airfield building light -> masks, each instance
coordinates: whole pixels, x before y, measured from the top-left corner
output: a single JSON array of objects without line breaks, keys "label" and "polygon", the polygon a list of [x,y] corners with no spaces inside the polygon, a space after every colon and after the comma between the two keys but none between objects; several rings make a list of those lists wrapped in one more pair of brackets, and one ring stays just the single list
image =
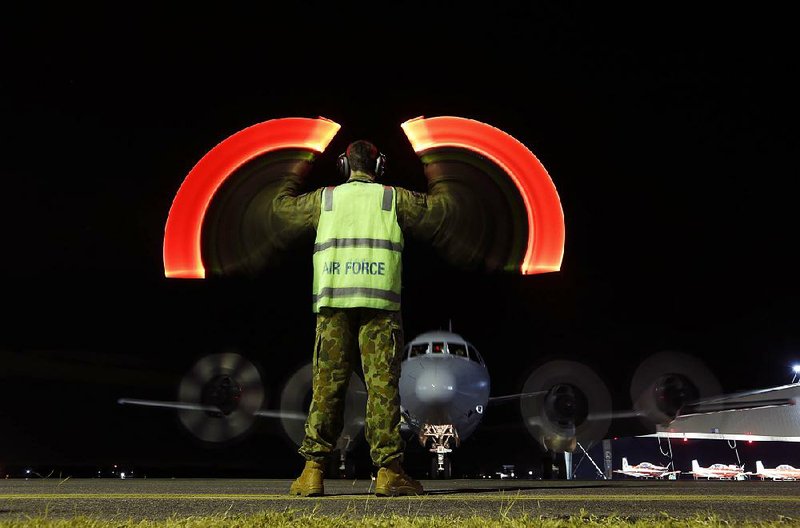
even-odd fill
[{"label": "airfield building light", "polygon": [[800,364],[795,364],[792,366],[792,370],[794,374],[794,375],[792,379],[792,383],[800,382]]}]

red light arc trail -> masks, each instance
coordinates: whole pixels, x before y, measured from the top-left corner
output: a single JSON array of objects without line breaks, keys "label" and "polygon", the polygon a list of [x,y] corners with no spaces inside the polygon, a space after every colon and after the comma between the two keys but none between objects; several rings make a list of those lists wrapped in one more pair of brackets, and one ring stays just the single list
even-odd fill
[{"label": "red light arc trail", "polygon": [[565,232],[563,211],[556,188],[545,168],[531,151],[520,142],[503,131],[481,122],[458,117],[444,116],[429,118],[420,117],[404,122],[401,126],[415,151],[419,153],[436,148],[449,147],[463,148],[484,156],[502,168],[514,182],[525,204],[528,220],[528,237],[526,253],[520,268],[522,274],[546,273],[560,270],[564,252]]},{"label": "red light arc trail", "polygon": [[[263,154],[284,149],[303,149],[322,154],[341,126],[330,120],[321,118],[280,118],[256,124],[232,135],[213,148],[190,171],[176,194],[166,222],[163,252],[165,276],[169,278],[205,278],[206,274],[201,255],[201,231],[206,211],[218,188],[243,164]],[[537,158],[522,143],[499,129],[477,121],[458,117],[443,116],[431,118],[416,118],[401,124],[416,153],[444,147],[463,148],[486,157],[503,169],[514,182],[525,204],[528,220],[528,237],[526,253],[520,268],[522,275],[559,271],[563,257],[565,233],[563,213],[557,191],[549,175]]]},{"label": "red light arc trail", "polygon": [[285,149],[305,149],[319,153],[323,152],[340,128],[339,124],[324,118],[282,118],[263,122],[239,131],[221,142],[210,151],[192,168],[176,194],[166,222],[163,252],[165,276],[171,278],[206,278],[201,253],[201,232],[205,213],[217,189],[242,165],[258,156],[274,151]]}]

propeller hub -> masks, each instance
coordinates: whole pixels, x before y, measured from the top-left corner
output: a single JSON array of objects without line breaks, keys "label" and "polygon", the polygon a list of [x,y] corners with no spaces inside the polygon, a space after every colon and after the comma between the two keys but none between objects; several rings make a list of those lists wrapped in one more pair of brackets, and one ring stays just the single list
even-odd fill
[{"label": "propeller hub", "polygon": [[699,398],[698,388],[686,377],[680,374],[666,374],[658,379],[654,385],[654,395],[657,409],[672,419],[674,419],[685,404]]},{"label": "propeller hub", "polygon": [[547,418],[552,422],[563,428],[573,428],[577,425],[580,425],[586,418],[588,414],[588,402],[584,393],[576,387],[570,384],[561,383],[553,386],[545,397],[545,404],[544,408]]},{"label": "propeller hub", "polygon": [[238,382],[229,375],[224,374],[213,377],[205,384],[202,390],[201,401],[204,405],[213,406],[219,408],[219,413],[210,411],[207,413],[213,416],[228,415],[234,411],[239,405],[242,394],[242,389]]}]

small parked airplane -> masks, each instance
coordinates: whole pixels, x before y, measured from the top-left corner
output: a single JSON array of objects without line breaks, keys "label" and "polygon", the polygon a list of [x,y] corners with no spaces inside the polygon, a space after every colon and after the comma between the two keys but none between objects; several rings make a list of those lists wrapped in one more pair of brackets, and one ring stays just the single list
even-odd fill
[{"label": "small parked airplane", "polygon": [[787,464],[781,464],[774,468],[765,468],[761,460],[756,462],[756,472],[748,472],[749,475],[761,477],[762,480],[768,479],[777,480],[790,480],[792,481],[800,479],[800,469]]},{"label": "small parked airplane", "polygon": [[672,480],[676,479],[677,475],[681,473],[679,470],[670,470],[668,466],[662,466],[653,464],[649,462],[644,462],[631,466],[628,462],[626,457],[622,457],[622,470],[613,470],[617,473],[639,478],[649,478],[662,479],[666,478]]},{"label": "small parked airplane", "polygon": [[693,475],[695,479],[704,478],[709,479],[732,480],[746,480],[748,473],[744,471],[744,467],[731,464],[727,464],[715,463],[708,467],[701,467],[695,458],[692,462],[692,471],[685,473]]}]

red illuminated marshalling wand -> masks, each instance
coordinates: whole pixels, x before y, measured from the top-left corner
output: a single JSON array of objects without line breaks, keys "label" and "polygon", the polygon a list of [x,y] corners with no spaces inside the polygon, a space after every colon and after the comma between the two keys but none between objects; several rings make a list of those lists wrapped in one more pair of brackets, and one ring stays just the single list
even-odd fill
[{"label": "red illuminated marshalling wand", "polygon": [[221,142],[205,155],[188,174],[175,196],[166,222],[163,252],[165,276],[171,278],[206,278],[201,255],[201,231],[205,214],[217,189],[242,165],[258,156],[274,151],[285,149],[305,149],[319,153],[323,152],[340,128],[339,124],[324,118],[281,118],[267,121],[254,125],[238,132]]},{"label": "red illuminated marshalling wand", "polygon": [[504,170],[514,182],[524,202],[528,219],[528,237],[526,253],[520,268],[521,274],[532,274],[559,271],[563,260],[565,237],[564,217],[556,187],[544,167],[532,152],[520,142],[503,131],[481,122],[458,117],[443,116],[430,118],[420,117],[404,122],[401,126],[417,154],[432,149],[446,147],[453,147],[466,149],[488,158]]}]

